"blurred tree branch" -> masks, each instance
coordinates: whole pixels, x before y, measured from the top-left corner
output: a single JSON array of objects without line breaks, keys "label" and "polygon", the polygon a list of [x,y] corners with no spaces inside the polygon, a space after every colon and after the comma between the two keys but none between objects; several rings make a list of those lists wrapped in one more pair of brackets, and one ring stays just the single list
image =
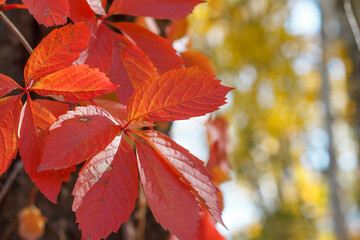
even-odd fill
[{"label": "blurred tree branch", "polygon": [[355,15],[351,1],[352,0],[344,0],[344,5],[345,13],[349,23],[356,42],[357,47],[360,52],[360,31],[358,22]]}]

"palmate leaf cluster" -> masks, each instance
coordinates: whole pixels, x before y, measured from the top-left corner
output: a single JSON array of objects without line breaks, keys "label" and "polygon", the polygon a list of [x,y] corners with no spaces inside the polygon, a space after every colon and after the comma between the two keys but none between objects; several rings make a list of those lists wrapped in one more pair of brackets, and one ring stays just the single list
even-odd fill
[{"label": "palmate leaf cluster", "polygon": [[[138,175],[149,205],[157,221],[180,239],[192,239],[196,235],[201,212],[208,211],[217,222],[222,222],[217,189],[202,162],[168,137],[152,129],[156,121],[175,121],[203,115],[216,110],[225,103],[225,96],[231,89],[220,84],[220,80],[196,67],[183,68],[183,62],[166,40],[135,24],[122,22],[110,22],[106,19],[115,14],[148,15],[158,18],[177,18],[186,16],[199,1],[147,1],[139,0],[128,2],[114,0],[106,12],[106,1],[65,1],[23,0],[39,23],[49,26],[66,24],[68,18],[75,22],[53,30],[35,49],[24,68],[24,87],[19,86],[15,81],[4,75],[0,74],[0,127],[1,131],[0,164],[0,174],[4,173],[19,150],[26,171],[31,179],[48,199],[55,203],[62,182],[68,180],[76,165],[85,161],[73,192],[75,197],[73,207],[84,239],[98,239],[105,238],[129,218],[138,196]],[[98,100],[93,98],[114,91],[118,101]],[[33,100],[30,95],[31,91],[52,100]],[[5,96],[16,89],[21,90],[19,95]],[[25,95],[27,102],[21,103],[21,97]],[[110,30],[110,25],[121,33]],[[150,130],[140,131],[147,126]],[[135,145],[135,153],[130,144]]]}]

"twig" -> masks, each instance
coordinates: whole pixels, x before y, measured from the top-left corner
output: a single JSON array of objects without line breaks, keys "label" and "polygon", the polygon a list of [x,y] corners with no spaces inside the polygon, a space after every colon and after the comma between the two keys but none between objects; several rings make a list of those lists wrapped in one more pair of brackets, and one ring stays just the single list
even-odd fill
[{"label": "twig", "polygon": [[15,166],[4,186],[1,190],[0,193],[0,204],[4,198],[9,190],[13,182],[15,181],[16,177],[21,170],[23,169],[23,165],[22,161],[18,161]]},{"label": "twig", "polygon": [[25,38],[13,23],[7,17],[1,10],[0,12],[0,19],[4,21],[5,23],[15,35],[19,40],[25,48],[30,55],[33,51],[32,47],[30,45]]},{"label": "twig", "polygon": [[137,239],[140,240],[144,240],[145,235],[146,217],[147,203],[143,189],[141,183],[139,183],[139,199],[138,218],[138,224]]},{"label": "twig", "polygon": [[360,51],[360,34],[359,25],[358,23],[353,9],[352,6],[351,0],[344,0],[344,7],[345,13],[350,25],[352,32],[354,36],[355,41],[357,45],[358,50]]}]

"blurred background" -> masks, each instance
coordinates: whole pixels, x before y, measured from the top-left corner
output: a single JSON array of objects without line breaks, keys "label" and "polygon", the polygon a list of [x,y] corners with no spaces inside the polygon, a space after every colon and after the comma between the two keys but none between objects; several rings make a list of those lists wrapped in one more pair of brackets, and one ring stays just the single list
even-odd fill
[{"label": "blurred background", "polygon": [[224,198],[223,218],[228,230],[218,225],[218,231],[228,239],[300,239],[340,240],[360,239],[359,131],[360,117],[359,105],[360,89],[359,69],[360,60],[358,46],[355,40],[360,40],[358,21],[360,14],[360,1],[330,0],[210,0],[196,7],[193,14],[187,18],[188,35],[173,42],[178,51],[200,51],[211,59],[217,77],[227,85],[236,88],[228,96],[228,105],[211,116],[173,123],[171,133],[175,140],[203,160],[211,159],[211,149],[207,148],[209,129],[202,125],[225,117],[229,126],[219,131],[226,132],[228,140],[222,148],[228,159],[231,171],[224,170],[225,177],[220,185]]}]

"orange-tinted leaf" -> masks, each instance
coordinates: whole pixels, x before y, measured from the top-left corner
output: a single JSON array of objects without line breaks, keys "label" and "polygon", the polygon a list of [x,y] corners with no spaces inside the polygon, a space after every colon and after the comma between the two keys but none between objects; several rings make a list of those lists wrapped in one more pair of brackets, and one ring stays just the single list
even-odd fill
[{"label": "orange-tinted leaf", "polygon": [[57,171],[51,170],[38,173],[36,171],[42,157],[42,153],[41,150],[44,144],[45,138],[48,134],[49,128],[56,119],[52,113],[43,106],[36,102],[35,102],[28,98],[28,100],[25,104],[22,112],[23,118],[19,133],[20,136],[19,145],[20,154],[22,158],[25,170],[28,174],[33,182],[36,184],[39,189],[51,202],[55,203],[63,181],[67,181],[71,172],[76,169],[68,169]]},{"label": "orange-tinted leaf", "polygon": [[215,69],[210,58],[203,53],[199,51],[193,50],[188,50],[190,51],[182,52],[181,55],[182,59],[183,57],[185,67],[187,67],[196,66],[212,75],[215,75]]},{"label": "orange-tinted leaf", "polygon": [[201,218],[201,222],[200,220],[198,232],[196,237],[195,240],[225,240],[225,237],[221,235],[218,231],[215,226],[215,224],[211,216],[206,209],[203,208],[203,212]]},{"label": "orange-tinted leaf", "polygon": [[88,21],[94,19],[95,15],[95,14],[90,7],[86,0],[79,0],[73,1],[75,0],[72,0],[68,1],[70,7],[69,11],[70,17],[70,19],[74,22]]},{"label": "orange-tinted leaf", "polygon": [[166,28],[166,36],[170,43],[171,43],[176,40],[181,38],[186,34],[188,25],[187,22],[186,18],[182,18],[172,22],[170,26]]},{"label": "orange-tinted leaf", "polygon": [[172,69],[177,69],[182,68],[183,63],[182,59],[178,56],[167,39],[161,37],[138,25],[133,23],[123,22],[119,22],[115,23],[110,23],[117,28],[123,33],[136,43],[137,46],[146,54],[157,69],[158,73],[163,73],[168,71]]},{"label": "orange-tinted leaf", "polygon": [[69,6],[68,1],[60,0],[22,0],[24,4],[28,7],[30,13],[32,14],[39,24],[43,24],[47,27],[55,25],[61,25],[65,24],[69,15]]},{"label": "orange-tinted leaf", "polygon": [[45,99],[35,99],[35,102],[39,104],[44,107],[53,114],[56,118],[66,113],[69,109],[69,104],[56,101],[52,101]]},{"label": "orange-tinted leaf", "polygon": [[0,5],[4,4],[6,0],[0,0]]},{"label": "orange-tinted leaf", "polygon": [[87,65],[72,65],[40,79],[31,89],[37,93],[44,96],[50,96],[57,100],[61,101],[76,102],[84,100],[91,99],[95,97],[115,90],[117,86],[111,83],[109,79],[101,72],[97,69],[91,68]]},{"label": "orange-tinted leaf", "polygon": [[114,0],[109,10],[109,15],[116,14],[122,14],[140,16],[149,16],[161,19],[175,19],[182,18],[189,14],[195,6],[201,2],[200,0],[134,0],[130,1],[124,0]]},{"label": "orange-tinted leaf", "polygon": [[117,35],[119,42],[113,54],[113,63],[108,74],[114,84],[122,86],[115,91],[120,103],[126,104],[128,100],[134,91],[134,88],[137,88],[142,82],[147,80],[154,76],[158,75],[153,65],[145,54],[134,44],[123,36]]},{"label": "orange-tinted leaf", "polygon": [[58,120],[51,126],[49,135],[46,139],[43,151],[43,158],[37,171],[42,171],[52,169],[57,170],[67,168],[82,162],[92,157],[102,150],[114,139],[118,132],[120,127],[116,125],[116,120],[107,112],[101,108],[90,105],[86,107],[78,107],[73,111],[68,111],[67,114],[60,116]]},{"label": "orange-tinted leaf", "polygon": [[0,98],[11,92],[13,90],[19,88],[21,88],[13,79],[5,75],[1,74],[0,75]]},{"label": "orange-tinted leaf", "polygon": [[138,167],[141,181],[148,204],[156,220],[166,229],[177,236],[180,239],[193,239],[197,233],[198,222],[200,218],[199,213],[201,210],[197,201],[192,194],[180,179],[173,173],[169,167],[164,164],[159,154],[154,151],[151,147],[136,140],[136,148],[138,156]]},{"label": "orange-tinted leaf", "polygon": [[205,125],[207,129],[208,136],[210,145],[210,154],[209,159],[207,163],[207,167],[214,177],[214,181],[218,184],[230,179],[230,165],[228,161],[229,152],[230,152],[229,145],[230,147],[229,139],[227,133],[228,127],[228,123],[225,117],[218,117],[214,119],[207,121]]},{"label": "orange-tinted leaf", "polygon": [[21,239],[28,240],[35,240],[40,238],[44,235],[45,231],[45,227],[46,219],[41,213],[40,209],[33,205],[30,206],[25,208],[24,208],[19,212],[18,217],[19,224],[18,233],[21,238]]},{"label": "orange-tinted leaf", "polygon": [[129,100],[128,105],[128,117],[129,121],[140,121],[144,120],[161,121],[169,121],[185,119],[192,117],[200,116],[216,110],[225,103],[225,96],[231,89],[220,84],[220,80],[215,79],[214,77],[205,72],[194,67],[189,69],[172,70],[156,78],[146,81],[137,89]]},{"label": "orange-tinted leaf", "polygon": [[18,140],[17,133],[20,115],[22,104],[19,96],[11,96],[0,99],[0,175],[6,171],[10,164],[12,159],[16,157],[18,146]]},{"label": "orange-tinted leaf", "polygon": [[[194,189],[198,192],[202,199],[199,199],[200,202],[205,205],[213,216],[216,221],[223,224],[221,217],[221,210],[219,204],[219,200],[217,196],[219,190],[212,181],[212,178],[207,170],[204,166],[202,161],[201,161],[193,155],[187,150],[176,143],[171,139],[167,136],[159,132],[155,131],[144,131],[139,133],[152,142],[161,153],[170,163],[172,168],[176,168],[189,182]],[[202,198],[204,201],[203,203]]]},{"label": "orange-tinted leaf", "polygon": [[50,34],[46,36],[34,50],[27,63],[24,70],[25,83],[27,85],[30,79],[36,81],[40,78],[48,75],[68,66],[72,65],[75,60],[79,57],[80,53],[87,49],[91,32],[87,24],[82,23],[72,25],[70,24],[58,29],[53,30]]},{"label": "orange-tinted leaf", "polygon": [[117,232],[121,224],[127,220],[135,206],[135,201],[138,196],[138,174],[135,154],[132,149],[123,138],[116,137],[111,144],[92,159],[81,169],[77,182],[74,188],[73,194],[75,197],[72,210],[76,211],[76,217],[84,239],[96,239],[105,238],[112,232]]}]

